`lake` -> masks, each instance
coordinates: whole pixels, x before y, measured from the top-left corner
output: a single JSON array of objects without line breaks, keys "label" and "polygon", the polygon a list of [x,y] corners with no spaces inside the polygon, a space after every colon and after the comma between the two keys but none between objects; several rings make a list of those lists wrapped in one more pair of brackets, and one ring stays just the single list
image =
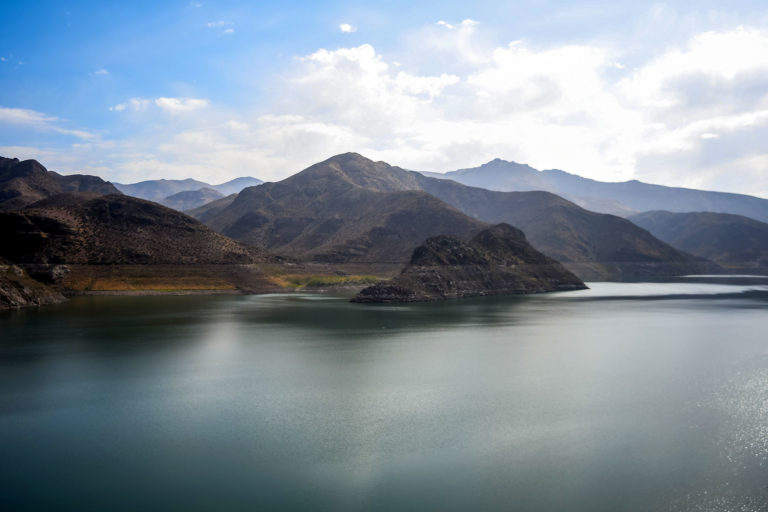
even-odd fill
[{"label": "lake", "polygon": [[402,306],[350,304],[345,296],[300,294],[245,296],[78,297],[63,305],[0,313],[0,510],[330,510],[703,511],[766,511],[768,500],[768,279],[689,279],[666,283],[590,283],[590,290],[529,296],[495,297]]}]

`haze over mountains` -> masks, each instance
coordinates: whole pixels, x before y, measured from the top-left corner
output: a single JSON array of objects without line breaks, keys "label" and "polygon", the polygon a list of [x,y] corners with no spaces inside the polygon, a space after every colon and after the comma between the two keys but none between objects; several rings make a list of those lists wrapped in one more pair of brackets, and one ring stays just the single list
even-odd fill
[{"label": "haze over mountains", "polygon": [[262,184],[261,180],[251,177],[241,177],[216,185],[212,185],[195,179],[171,180],[162,179],[154,180],[149,180],[131,184],[114,183],[115,187],[123,193],[131,196],[158,202],[167,206],[181,211],[195,208],[217,199],[239,192],[244,188]]},{"label": "haze over mountains", "polygon": [[482,223],[508,223],[523,230],[532,244],[550,257],[579,266],[583,274],[625,278],[656,274],[662,275],[695,272],[703,263],[673,248],[625,219],[589,211],[548,192],[496,192],[429,177],[368,159],[358,154],[348,153],[330,158],[280,182],[245,189],[228,204],[215,202],[205,208],[190,212],[216,230],[246,243],[258,244],[272,251],[289,254],[305,254],[317,260],[330,261],[396,261],[406,262],[416,239],[442,234],[465,235]]},{"label": "haze over mountains", "polygon": [[743,215],[768,223],[768,199],[740,194],[706,191],[649,184],[634,180],[625,182],[600,182],[558,170],[539,171],[527,165],[496,159],[478,167],[444,173],[422,173],[431,177],[451,180],[467,185],[501,191],[521,191],[542,190],[551,192],[566,198],[592,211],[627,216],[644,211],[659,210],[679,212],[708,211]]}]

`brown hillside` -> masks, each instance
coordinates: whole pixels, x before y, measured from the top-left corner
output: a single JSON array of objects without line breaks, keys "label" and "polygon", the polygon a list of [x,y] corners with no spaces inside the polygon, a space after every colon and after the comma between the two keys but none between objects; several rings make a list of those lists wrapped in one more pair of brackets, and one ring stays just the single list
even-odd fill
[{"label": "brown hillside", "polygon": [[0,237],[3,241],[0,256],[16,263],[134,264],[170,264],[251,263],[271,259],[263,251],[243,245],[213,231],[187,215],[151,202],[121,195],[104,196],[77,194],[63,194],[41,201],[19,211],[0,213]]}]

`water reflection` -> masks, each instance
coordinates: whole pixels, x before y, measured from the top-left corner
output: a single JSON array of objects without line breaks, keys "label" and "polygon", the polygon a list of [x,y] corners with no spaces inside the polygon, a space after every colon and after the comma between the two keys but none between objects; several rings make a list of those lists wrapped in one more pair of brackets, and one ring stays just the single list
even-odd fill
[{"label": "water reflection", "polygon": [[48,509],[321,510],[570,510],[764,510],[768,507],[767,346],[765,339],[766,284],[685,283],[624,284],[592,283],[587,291],[519,297],[494,297],[426,304],[375,306],[348,303],[348,297],[293,294],[243,297],[83,297],[60,306],[0,315],[0,472],[2,509]]}]

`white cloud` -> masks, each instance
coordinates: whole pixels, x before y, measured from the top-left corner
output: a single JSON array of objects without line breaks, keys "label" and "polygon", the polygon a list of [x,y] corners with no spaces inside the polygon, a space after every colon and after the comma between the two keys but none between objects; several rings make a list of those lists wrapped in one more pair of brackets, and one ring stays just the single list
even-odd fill
[{"label": "white cloud", "polygon": [[206,108],[210,105],[209,99],[200,98],[186,98],[160,97],[153,100],[142,98],[132,98],[123,103],[118,104],[110,107],[108,110],[120,112],[128,110],[137,111],[146,111],[149,107],[153,105],[159,108],[164,112],[173,113],[189,112]]},{"label": "white cloud", "polygon": [[[215,182],[246,173],[276,181],[334,153],[353,151],[411,169],[441,171],[473,166],[497,157],[525,162],[539,168],[559,168],[597,179],[615,181],[634,178],[674,185],[738,191],[768,196],[768,150],[763,142],[768,138],[768,31],[746,28],[700,34],[644,63],[628,57],[615,47],[593,44],[540,47],[523,40],[492,47],[477,22],[468,21],[428,25],[408,39],[408,51],[384,56],[368,44],[349,48],[321,49],[295,60],[293,71],[283,73],[269,108],[230,110],[200,98],[134,98],[111,108],[116,111],[130,110],[147,119],[143,132],[110,148],[102,140],[76,149],[86,165],[108,165],[124,181],[163,177],[196,177]],[[29,116],[44,115],[30,111],[4,115]],[[44,118],[37,122],[54,123],[55,118]],[[170,118],[161,113],[185,113]]]},{"label": "white cloud", "polygon": [[212,28],[223,29],[220,34],[228,35],[233,34],[235,31],[234,27],[234,23],[230,21],[218,20],[219,21],[214,21],[206,23],[207,28]]},{"label": "white cloud", "polygon": [[356,32],[358,28],[354,26],[347,23],[343,23],[339,25],[339,30],[344,33],[349,33]]},{"label": "white cloud", "polygon": [[44,132],[53,132],[65,135],[70,135],[83,140],[91,140],[99,138],[96,134],[83,130],[65,128],[61,126],[62,120],[54,116],[50,116],[40,112],[28,109],[10,108],[0,107],[0,123],[26,126]]},{"label": "white cloud", "polygon": [[206,99],[196,98],[183,98],[161,97],[154,100],[155,105],[164,111],[172,113],[184,112],[188,112],[208,107],[210,102]]},{"label": "white cloud", "polygon": [[0,122],[15,124],[40,125],[55,121],[57,121],[57,117],[49,116],[43,113],[28,109],[12,108],[0,107]]},{"label": "white cloud", "polygon": [[103,68],[101,68],[93,72],[94,75],[101,75],[103,76],[110,75],[110,72],[107,70]]},{"label": "white cloud", "polygon": [[[673,49],[637,70],[633,75],[621,81],[619,87],[622,93],[639,107],[666,110],[702,110],[721,111],[731,109],[738,100],[748,99],[757,103],[764,102],[768,96],[768,33],[757,29],[740,27],[735,30],[724,32],[706,32],[691,39],[685,47]],[[751,89],[747,98],[734,98],[727,95],[732,91],[738,91],[740,83],[747,83]]]},{"label": "white cloud", "polygon": [[143,98],[132,98],[121,104],[114,105],[108,109],[114,111],[124,111],[128,109],[139,111],[144,110],[151,104],[151,100]]}]

